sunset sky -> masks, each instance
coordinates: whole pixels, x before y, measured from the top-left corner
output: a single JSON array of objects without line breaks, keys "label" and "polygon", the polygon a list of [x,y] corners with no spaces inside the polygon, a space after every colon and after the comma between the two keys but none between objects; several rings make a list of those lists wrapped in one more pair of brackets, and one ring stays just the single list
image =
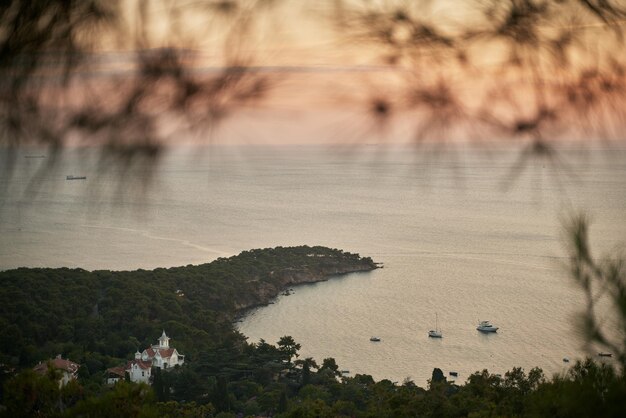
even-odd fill
[{"label": "sunset sky", "polygon": [[[289,135],[288,141],[310,141],[302,132],[305,125],[309,133],[324,125],[341,124],[342,117],[350,121],[356,137],[364,134],[394,136],[394,140],[411,141],[411,133],[402,140],[395,136],[410,128],[411,120],[429,118],[448,111],[450,120],[442,120],[441,124],[466,125],[473,116],[468,115],[488,102],[498,106],[499,116],[530,123],[542,106],[560,106],[554,103],[538,104],[540,100],[551,100],[549,91],[544,99],[537,95],[551,87],[579,82],[582,73],[624,63],[626,54],[614,29],[607,23],[572,2],[566,12],[534,14],[529,12],[509,27],[504,26],[512,3],[469,0],[427,0],[423,1],[350,1],[294,2],[287,1],[261,2],[233,2],[235,9],[224,8],[225,2],[212,2],[216,7],[198,11],[191,3],[175,2],[168,6],[153,3],[140,20],[136,9],[129,5],[126,14],[129,28],[144,28],[136,21],[149,22],[145,29],[146,47],[188,48],[193,51],[190,66],[199,74],[218,74],[223,66],[236,65],[248,66],[266,78],[271,86],[268,94],[253,111],[261,111],[263,124],[276,124],[272,137],[277,140],[276,132],[285,133],[285,121],[299,120],[294,129],[301,131],[299,135]],[[411,95],[432,97],[437,86],[446,85],[456,104],[454,109],[431,109],[411,103]],[[384,101],[394,112],[394,129],[388,130],[388,116],[371,112],[377,103]],[[457,39],[453,49],[435,37]],[[250,110],[244,107],[240,115],[244,121],[251,117]],[[624,88],[623,76],[613,88]],[[610,106],[616,106],[614,95],[606,102]],[[572,88],[585,90],[585,83]],[[268,122],[267,111],[274,116]]]},{"label": "sunset sky", "polygon": [[[73,70],[70,84],[56,63],[41,65],[37,77],[64,83],[50,94],[42,93],[42,103],[63,102],[80,112],[96,107],[123,116],[113,108],[139,102],[133,110],[152,117],[160,113],[155,131],[194,142],[210,136],[212,141],[265,143],[354,142],[397,142],[498,140],[508,137],[521,140],[623,138],[626,98],[626,51],[623,44],[624,20],[597,16],[576,0],[550,4],[544,8],[529,6],[533,2],[474,0],[370,1],[342,0],[312,1],[248,0],[195,1],[167,0],[148,2],[138,1],[121,2],[114,21],[82,29],[86,59]],[[195,91],[181,109],[174,98],[191,85]],[[157,68],[165,75],[151,82],[145,75]],[[176,80],[166,75],[173,66],[181,67]],[[208,121],[209,132],[194,128]]]}]

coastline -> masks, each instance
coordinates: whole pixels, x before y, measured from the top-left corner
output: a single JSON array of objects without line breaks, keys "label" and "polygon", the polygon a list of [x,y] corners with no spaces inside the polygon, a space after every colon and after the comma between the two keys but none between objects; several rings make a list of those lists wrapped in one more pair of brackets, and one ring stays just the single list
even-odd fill
[{"label": "coastline", "polygon": [[337,278],[353,273],[366,273],[383,267],[383,263],[377,263],[368,258],[360,258],[357,265],[343,266],[319,272],[301,269],[287,269],[279,273],[280,277],[278,283],[259,282],[256,295],[258,300],[235,305],[235,315],[232,322],[239,322],[252,310],[256,308],[267,306],[283,292],[293,287],[322,282]]},{"label": "coastline", "polygon": [[221,258],[205,264],[146,270],[123,271],[100,270],[92,271],[76,268],[21,268],[0,272],[2,310],[0,314],[0,323],[13,325],[0,329],[1,340],[11,340],[13,335],[20,336],[11,347],[0,350],[0,362],[17,367],[29,366],[61,352],[71,353],[73,358],[84,362],[94,354],[105,359],[98,371],[103,373],[105,367],[119,363],[142,342],[167,328],[175,336],[177,343],[190,359],[212,350],[222,341],[242,338],[235,330],[232,322],[253,307],[267,304],[287,287],[327,280],[347,273],[371,271],[378,267],[371,258],[327,247],[302,245],[295,247],[280,247],[249,250],[228,258]]}]

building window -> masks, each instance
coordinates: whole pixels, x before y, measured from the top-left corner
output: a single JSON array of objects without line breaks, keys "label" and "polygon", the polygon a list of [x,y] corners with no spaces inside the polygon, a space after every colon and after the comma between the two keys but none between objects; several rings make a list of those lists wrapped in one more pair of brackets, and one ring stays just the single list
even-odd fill
[{"label": "building window", "polygon": [[145,375],[145,372],[142,371],[142,377],[146,376]]}]

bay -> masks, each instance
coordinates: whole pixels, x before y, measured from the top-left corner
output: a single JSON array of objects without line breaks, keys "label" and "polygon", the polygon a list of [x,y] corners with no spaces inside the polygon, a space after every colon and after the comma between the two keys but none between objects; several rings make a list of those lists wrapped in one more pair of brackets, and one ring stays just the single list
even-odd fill
[{"label": "bay", "polygon": [[[549,373],[564,371],[563,357],[580,358],[586,354],[574,319],[581,306],[581,295],[568,277],[561,222],[573,212],[584,211],[591,215],[593,253],[613,252],[626,238],[626,154],[622,151],[562,151],[558,167],[544,160],[530,160],[517,175],[511,175],[520,152],[512,150],[447,152],[425,156],[418,150],[351,149],[304,147],[216,147],[199,152],[186,150],[171,152],[157,167],[156,180],[147,190],[140,186],[141,172],[122,175],[116,170],[102,171],[85,152],[67,152],[54,170],[46,170],[35,184],[30,181],[45,159],[18,159],[12,177],[0,177],[4,192],[0,200],[0,268],[31,267],[80,267],[88,269],[143,269],[202,263],[253,248],[309,244],[339,248],[371,257],[385,265],[384,269],[295,288],[295,295],[278,297],[277,303],[251,311],[237,328],[253,342],[263,338],[271,343],[289,334],[302,344],[301,356],[335,357],[341,368],[401,382],[408,377],[423,386],[435,367],[459,372],[460,382],[472,372],[485,368],[500,374],[514,366],[541,367]],[[486,318],[501,328],[494,336],[475,331],[476,322]],[[445,336],[440,340],[429,339],[426,332],[434,326],[436,314]],[[86,181],[65,181],[67,174],[86,175]],[[379,344],[368,341],[373,334],[383,339]]]}]

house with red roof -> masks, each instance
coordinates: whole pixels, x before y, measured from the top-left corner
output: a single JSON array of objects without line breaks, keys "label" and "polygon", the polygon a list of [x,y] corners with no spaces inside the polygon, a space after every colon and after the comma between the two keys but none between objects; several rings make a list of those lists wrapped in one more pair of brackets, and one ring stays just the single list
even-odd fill
[{"label": "house with red roof", "polygon": [[106,380],[106,384],[114,384],[121,380],[125,380],[127,373],[130,381],[138,383],[139,382],[150,384],[152,365],[152,361],[145,361],[141,360],[141,353],[137,352],[135,355],[135,359],[129,361],[124,365],[107,369]]},{"label": "house with red roof", "polygon": [[126,372],[129,373],[130,380],[133,382],[141,382],[150,384],[151,376],[151,371],[153,364],[150,360],[146,361],[142,360],[140,352],[135,352],[135,359],[128,362],[125,369]]},{"label": "house with red roof", "polygon": [[51,359],[46,362],[41,362],[32,369],[38,374],[45,375],[50,367],[61,372],[61,376],[59,380],[59,386],[61,387],[67,384],[69,381],[77,379],[77,373],[80,365],[67,359],[63,359],[60,354],[53,359]]},{"label": "house with red roof", "polygon": [[125,374],[126,370],[125,366],[120,366],[116,367],[110,368],[106,370],[106,383],[109,384],[114,384],[121,380],[125,380]]},{"label": "house with red roof", "polygon": [[141,354],[141,360],[146,361],[151,361],[153,366],[161,369],[165,369],[177,366],[180,366],[184,364],[184,355],[180,354],[177,350],[169,345],[169,339],[164,330],[161,336],[158,340],[158,343],[144,350]]},{"label": "house with red roof", "polygon": [[169,339],[164,330],[157,343],[141,352],[136,352],[133,360],[129,361],[126,365],[107,369],[107,384],[113,384],[124,379],[127,373],[131,382],[136,382],[151,383],[151,372],[153,367],[164,369],[170,368],[184,364],[185,357],[174,348],[169,345]]}]

